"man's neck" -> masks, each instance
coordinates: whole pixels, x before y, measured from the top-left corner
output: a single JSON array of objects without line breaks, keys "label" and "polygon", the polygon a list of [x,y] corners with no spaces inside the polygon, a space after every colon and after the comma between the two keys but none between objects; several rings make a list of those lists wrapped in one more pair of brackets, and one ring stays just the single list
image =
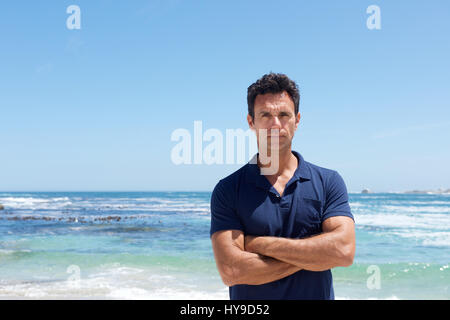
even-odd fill
[{"label": "man's neck", "polygon": [[[282,150],[278,150],[278,171],[271,176],[279,176],[283,174],[285,172],[292,172],[296,170],[298,165],[298,160],[296,156],[292,153],[291,148],[287,148]],[[258,157],[258,165],[260,168],[263,167],[268,167],[272,164],[270,163],[266,165],[262,165]],[[271,155],[268,156],[271,157]]]}]

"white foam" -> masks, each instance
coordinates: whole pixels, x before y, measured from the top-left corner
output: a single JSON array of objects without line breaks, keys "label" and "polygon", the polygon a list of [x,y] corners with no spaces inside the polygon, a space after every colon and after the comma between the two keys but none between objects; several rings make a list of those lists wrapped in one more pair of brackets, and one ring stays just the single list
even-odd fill
[{"label": "white foam", "polygon": [[5,249],[0,249],[0,255],[3,254],[3,255],[7,255],[17,253],[28,253],[33,251],[26,249],[17,250]]},{"label": "white foam", "polygon": [[208,203],[184,203],[186,202],[178,203],[135,203],[129,201],[125,203],[107,202],[95,203],[97,202],[88,201],[90,202],[78,202],[73,204],[72,208],[77,209],[83,208],[88,209],[107,211],[109,210],[122,211],[146,211],[155,212],[159,211],[179,213],[189,212],[203,214],[209,214],[210,210],[210,207]]},{"label": "white foam", "polygon": [[450,247],[450,215],[442,214],[418,214],[414,215],[396,214],[379,214],[369,214],[355,215],[355,220],[357,227],[371,227],[384,228],[384,231],[377,233],[382,236],[387,235],[393,235],[408,239],[414,239],[420,242],[425,246],[442,247]]},{"label": "white foam", "polygon": [[371,297],[367,298],[367,300],[400,300],[397,296],[393,295],[389,296],[390,297],[379,299],[381,298]]},{"label": "white foam", "polygon": [[[39,299],[151,299],[156,300],[160,299],[167,300],[175,299],[190,300],[223,299],[228,299],[228,288],[224,286],[218,278],[212,282],[198,281],[200,275],[176,274],[157,273],[153,270],[136,268],[115,263],[101,266],[99,271],[86,276],[82,267],[81,272],[81,279],[76,281],[61,280],[49,281],[8,282],[3,279],[0,283],[0,298]],[[197,276],[197,280],[192,278]]]},{"label": "white foam", "polygon": [[450,232],[437,232],[433,233],[428,233],[423,235],[424,240],[423,241],[423,245],[427,246],[436,247],[450,247]]},{"label": "white foam", "polygon": [[366,205],[366,204],[359,202],[349,202],[350,207],[352,208],[365,207]]},{"label": "white foam", "polygon": [[408,228],[436,229],[440,230],[444,228],[448,229],[450,226],[450,215],[446,214],[419,214],[411,215],[394,213],[390,214],[386,213],[376,213],[374,214],[355,214],[355,223],[358,225],[363,225],[381,227]]},{"label": "white foam", "polygon": [[408,206],[402,205],[398,206],[392,205],[384,205],[379,208],[379,211],[397,212],[400,213],[450,213],[450,205],[448,206]]},{"label": "white foam", "polygon": [[0,198],[0,202],[4,205],[5,208],[18,209],[58,209],[66,207],[72,205],[72,203],[68,197],[51,198],[45,199],[47,198],[22,197],[6,197],[4,198]]},{"label": "white foam", "polygon": [[[370,297],[366,298],[366,300],[400,300],[397,296],[393,295],[390,296],[386,298],[382,298]],[[361,298],[356,298],[340,296],[336,296],[335,299],[338,300],[361,300]]]},{"label": "white foam", "polygon": [[[431,201],[408,201],[407,203],[410,205],[445,205],[450,206],[450,202],[448,201],[435,201],[429,200]],[[404,204],[406,202],[401,202],[401,204]]]},{"label": "white foam", "polygon": [[108,297],[115,299],[139,299],[162,300],[229,300],[229,293],[228,288],[223,289],[216,292],[212,292],[191,290],[184,290],[168,288],[157,289],[150,292],[146,290],[138,288],[117,288],[112,290]]}]

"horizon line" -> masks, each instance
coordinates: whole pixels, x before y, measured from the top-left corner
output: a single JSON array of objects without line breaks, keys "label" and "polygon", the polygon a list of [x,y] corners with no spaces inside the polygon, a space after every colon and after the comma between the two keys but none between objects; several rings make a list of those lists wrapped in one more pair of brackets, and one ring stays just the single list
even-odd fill
[{"label": "horizon line", "polygon": [[[0,193],[28,193],[26,192],[35,193],[102,193],[100,192],[109,193],[126,193],[124,192],[135,193],[157,192],[168,193],[194,192],[205,193],[212,193],[213,189],[209,190],[9,190],[11,191],[0,190]],[[409,193],[424,194],[435,193],[439,191],[445,191],[450,190],[450,189],[424,190],[417,190],[395,191],[371,191],[368,193],[364,193],[360,191],[351,191],[347,194],[382,194]]]}]

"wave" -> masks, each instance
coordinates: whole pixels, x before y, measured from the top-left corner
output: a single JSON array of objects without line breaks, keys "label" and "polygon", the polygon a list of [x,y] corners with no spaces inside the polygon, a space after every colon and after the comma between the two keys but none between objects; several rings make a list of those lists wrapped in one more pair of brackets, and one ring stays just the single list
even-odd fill
[{"label": "wave", "polygon": [[69,206],[73,204],[68,197],[47,198],[21,197],[8,197],[4,198],[0,198],[0,203],[7,209],[61,209]]},{"label": "wave", "polygon": [[406,230],[402,232],[391,232],[392,235],[396,235],[403,238],[408,239],[413,239],[421,241],[422,245],[428,247],[450,247],[450,232],[436,232],[424,231],[410,230]]},{"label": "wave", "polygon": [[75,268],[80,271],[79,276],[74,278],[72,274],[68,273],[66,279],[49,279],[21,281],[0,280],[0,298],[39,299],[122,299],[181,300],[228,299],[228,288],[221,284],[220,278],[216,276],[213,286],[208,278],[206,283],[199,275],[185,274],[170,274],[156,270],[137,267],[124,266],[118,263],[107,265],[102,265],[99,270],[90,271],[87,275],[84,269]]},{"label": "wave", "polygon": [[365,230],[381,236],[387,236],[391,235],[405,239],[416,240],[420,242],[422,246],[429,247],[450,247],[450,215],[442,214],[423,214],[419,215],[393,214],[365,214],[355,215],[355,223],[357,230]]},{"label": "wave", "polygon": [[[79,276],[74,278],[72,273],[61,274],[59,279],[44,278],[29,280],[0,280],[0,298],[39,299],[137,299],[166,300],[188,300],[229,299],[227,287],[223,285],[218,274],[205,275],[200,273],[174,272],[140,266],[129,266],[118,263],[109,263],[87,271],[83,268],[75,268],[66,270],[80,270]],[[450,278],[449,264],[409,263],[387,264],[377,265],[380,277],[380,290],[368,290],[367,285],[368,277],[373,274],[367,272],[372,265],[366,264],[355,264],[351,267],[333,269],[334,286],[337,300],[362,299],[428,299],[432,298],[443,299],[448,299],[448,282]]]},{"label": "wave", "polygon": [[[36,214],[30,215],[25,213],[21,214],[9,214],[0,218],[0,220],[13,221],[28,221],[51,222],[56,223],[83,224],[90,223],[88,224],[105,223],[124,223],[135,220],[142,222],[147,221],[155,223],[162,223],[167,220],[169,216],[166,214],[154,214],[150,213],[146,214],[125,214],[121,215],[117,214],[116,215],[106,214],[97,215],[93,214],[85,215],[77,213],[72,214],[64,213],[65,212],[58,214],[42,212],[41,214]],[[197,212],[190,210],[185,211],[189,213],[199,214],[198,217],[206,220],[210,220],[209,211],[202,212],[204,211]],[[174,211],[174,213],[184,213],[181,211]]]},{"label": "wave", "polygon": [[367,226],[387,228],[405,228],[409,229],[411,228],[430,229],[441,230],[446,229],[450,232],[450,215],[444,214],[434,214],[430,215],[426,214],[418,214],[414,215],[402,214],[375,213],[373,214],[355,214],[355,224],[358,226]]},{"label": "wave", "polygon": [[184,200],[169,200],[154,198],[137,199],[131,198],[97,198],[78,200],[74,198],[64,197],[45,198],[23,197],[5,197],[0,199],[0,203],[2,203],[6,210],[68,210],[72,210],[123,211],[144,211],[187,212],[197,212],[201,214],[209,214],[210,210],[209,203],[204,201]]},{"label": "wave", "polygon": [[69,283],[65,281],[53,283],[35,283],[8,285],[4,284],[0,286],[0,298],[15,299],[107,299],[130,300],[229,300],[228,289],[220,290],[214,292],[210,292],[202,290],[187,290],[163,287],[149,290],[134,286],[129,286],[121,287],[116,284],[96,279],[87,279],[73,284]]},{"label": "wave", "polygon": [[[391,295],[385,298],[371,297],[369,297],[365,300],[401,300],[395,295]],[[341,296],[337,296],[336,295],[335,300],[359,300],[362,298],[358,297]]]},{"label": "wave", "polygon": [[381,205],[378,210],[382,212],[386,211],[397,212],[423,213],[450,213],[450,205],[446,206],[411,206],[401,205],[397,206],[391,205]]}]

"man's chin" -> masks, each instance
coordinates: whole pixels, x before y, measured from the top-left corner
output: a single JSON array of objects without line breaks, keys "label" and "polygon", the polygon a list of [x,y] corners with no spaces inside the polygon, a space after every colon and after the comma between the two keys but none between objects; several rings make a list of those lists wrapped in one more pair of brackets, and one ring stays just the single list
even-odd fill
[{"label": "man's chin", "polygon": [[[269,151],[265,154],[271,154],[272,150],[274,152],[278,152],[283,150],[288,149],[290,150],[291,146],[291,142],[287,137],[283,136],[272,144],[272,142],[270,139],[270,137],[268,137],[267,146],[267,151]],[[258,149],[261,149],[261,145],[262,144],[258,143]]]},{"label": "man's chin", "polygon": [[268,151],[270,155],[273,152],[277,152],[282,151],[288,149],[290,149],[291,145],[290,143],[281,143],[283,144],[269,145],[268,147]]}]

